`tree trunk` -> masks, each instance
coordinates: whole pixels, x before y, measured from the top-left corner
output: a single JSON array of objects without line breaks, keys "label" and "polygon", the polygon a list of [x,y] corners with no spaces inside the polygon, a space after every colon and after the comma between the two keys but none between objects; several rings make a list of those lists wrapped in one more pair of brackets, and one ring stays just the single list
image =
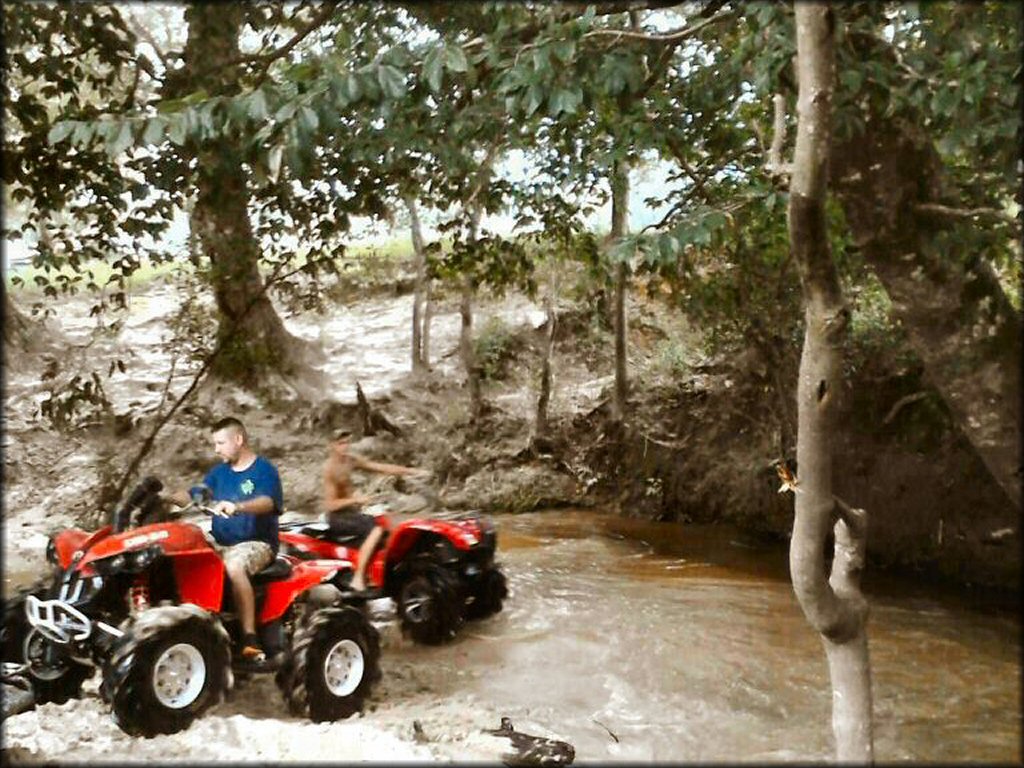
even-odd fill
[{"label": "tree trunk", "polygon": [[537,405],[534,433],[534,441],[548,437],[548,408],[551,396],[552,382],[552,368],[551,364],[557,320],[553,294],[549,294],[545,299],[546,321],[546,329],[544,346],[542,354],[542,363],[540,381],[540,390]]},{"label": "tree trunk", "polygon": [[[464,276],[462,284],[460,306],[461,327],[460,332],[460,351],[466,373],[471,405],[471,418],[474,422],[483,415],[483,403],[481,373],[473,345],[472,331],[473,315],[472,309],[475,290],[470,276]],[[475,246],[478,237],[479,225],[482,215],[482,208],[478,205],[474,205],[470,212],[469,242],[471,247]]]},{"label": "tree trunk", "polygon": [[942,163],[929,137],[919,126],[880,115],[865,115],[865,133],[836,148],[832,177],[855,243],[872,267],[892,301],[892,311],[924,365],[927,378],[945,400],[962,431],[1017,510],[1021,510],[1021,323],[983,254],[969,253],[966,239],[956,236],[955,227],[965,225],[921,207],[939,201],[945,181]]},{"label": "tree trunk", "polygon": [[[224,347],[213,367],[215,373],[250,382],[255,381],[266,370],[287,370],[300,360],[301,341],[287,332],[267,295],[258,269],[260,248],[252,229],[248,211],[249,193],[241,156],[236,143],[228,140],[215,140],[191,149],[198,161],[197,197],[191,217],[191,225],[211,266],[211,280],[219,316],[218,340]],[[198,4],[186,9],[189,32],[184,53],[185,68],[183,74],[172,80],[180,95],[203,88],[212,95],[231,91],[237,80],[236,68],[227,63],[239,57],[238,37],[242,26],[243,7],[235,4],[216,5]]]},{"label": "tree trunk", "polygon": [[415,197],[408,193],[403,199],[410,215],[411,235],[415,259],[415,268],[416,274],[412,318],[412,339],[411,360],[413,373],[423,372],[428,368],[424,356],[423,329],[423,309],[427,287],[426,266],[426,257],[421,224],[418,213]]},{"label": "tree trunk", "polygon": [[4,287],[4,332],[4,343],[21,349],[25,349],[29,341],[29,321],[13,301],[8,288]]},{"label": "tree trunk", "polygon": [[[626,297],[628,278],[628,264],[623,260],[617,264],[615,277],[613,314],[614,324],[615,373],[614,392],[611,405],[612,421],[621,422],[624,418],[628,393],[626,336],[627,332]],[[628,232],[628,214],[629,170],[627,162],[619,160],[614,164],[612,180],[612,224],[610,236],[612,245],[621,242]]]},{"label": "tree trunk", "polygon": [[425,282],[423,318],[421,336],[421,356],[424,367],[429,370],[430,366],[430,334],[434,308],[432,297],[433,280],[428,278]]},{"label": "tree trunk", "polygon": [[[822,635],[829,667],[833,696],[832,720],[838,762],[873,762],[871,675],[866,634],[867,604],[858,587],[866,540],[866,514],[836,500],[832,491],[832,449],[842,391],[842,356],[850,315],[842,296],[836,270],[829,248],[825,209],[834,71],[834,12],[826,3],[795,3],[798,82],[798,125],[789,204],[789,231],[791,248],[800,273],[805,309],[805,337],[799,371],[797,459],[799,480],[790,550],[791,575],[796,596],[809,623]],[[835,541],[831,577],[826,581],[825,544],[837,508],[841,517],[834,525]]]}]

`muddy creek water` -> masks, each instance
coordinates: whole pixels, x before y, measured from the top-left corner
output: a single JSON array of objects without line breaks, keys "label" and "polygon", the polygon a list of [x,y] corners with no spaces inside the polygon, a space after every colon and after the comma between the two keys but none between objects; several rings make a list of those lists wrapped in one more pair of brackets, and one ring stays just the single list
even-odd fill
[{"label": "muddy creek water", "polygon": [[[469,630],[489,639],[467,638],[465,664],[478,668],[471,684],[501,709],[525,711],[576,745],[579,759],[681,761],[756,760],[827,760],[831,756],[829,683],[822,645],[804,619],[789,585],[785,549],[756,544],[727,529],[642,522],[588,511],[557,511],[499,518],[500,546],[513,594],[503,614]],[[979,611],[957,596],[891,581],[865,586],[873,605],[869,628],[875,701],[876,757],[880,760],[1019,762],[1021,758],[1020,625],[1013,612],[995,610]]]}]

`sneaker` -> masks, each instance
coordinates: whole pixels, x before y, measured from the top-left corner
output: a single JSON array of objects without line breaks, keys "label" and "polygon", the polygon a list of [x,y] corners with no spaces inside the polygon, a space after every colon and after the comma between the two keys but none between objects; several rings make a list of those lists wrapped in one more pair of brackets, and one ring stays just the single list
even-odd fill
[{"label": "sneaker", "polygon": [[266,659],[265,653],[259,645],[258,639],[253,635],[248,635],[243,641],[239,653],[240,657],[243,661],[255,663],[263,663]]}]

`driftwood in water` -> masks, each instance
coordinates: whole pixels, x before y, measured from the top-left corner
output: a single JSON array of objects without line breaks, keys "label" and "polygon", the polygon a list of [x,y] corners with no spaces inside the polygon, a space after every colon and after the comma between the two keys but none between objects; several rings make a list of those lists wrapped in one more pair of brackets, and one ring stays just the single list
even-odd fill
[{"label": "driftwood in water", "polygon": [[35,705],[34,693],[28,678],[23,674],[9,674],[5,672],[2,679],[2,719],[33,709]]},{"label": "driftwood in water", "polygon": [[575,756],[574,747],[566,742],[527,734],[515,731],[511,719],[507,717],[501,717],[501,725],[498,729],[486,730],[488,734],[509,739],[513,751],[501,755],[502,763],[507,766],[558,766],[571,764]]},{"label": "driftwood in water", "polygon": [[385,430],[397,437],[402,435],[402,430],[388,419],[385,415],[371,407],[358,381],[356,381],[356,389],[358,414],[362,425],[363,436],[372,436],[377,434],[378,430]]}]

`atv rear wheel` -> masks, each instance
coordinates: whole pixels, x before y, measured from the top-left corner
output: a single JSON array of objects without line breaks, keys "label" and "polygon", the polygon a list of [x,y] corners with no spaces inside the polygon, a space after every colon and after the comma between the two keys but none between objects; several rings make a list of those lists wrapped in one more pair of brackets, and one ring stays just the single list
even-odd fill
[{"label": "atv rear wheel", "polygon": [[21,590],[3,604],[3,623],[0,629],[0,639],[2,643],[3,661],[29,665],[26,676],[31,684],[35,704],[62,703],[80,696],[82,685],[93,673],[93,667],[69,658],[62,647],[54,644],[29,624],[25,612],[25,597],[30,594],[42,596],[47,588],[46,582],[40,581],[31,587]]},{"label": "atv rear wheel", "polygon": [[432,645],[441,644],[453,637],[463,622],[462,603],[458,579],[450,570],[431,558],[424,558],[413,563],[408,574],[399,587],[396,601],[403,632],[411,636],[415,642]]},{"label": "atv rear wheel", "polygon": [[351,607],[333,607],[312,611],[300,622],[293,637],[292,648],[284,665],[277,675],[277,683],[291,711],[298,715],[307,715],[315,722],[332,721],[348,717],[360,711],[373,685],[381,676],[379,664],[380,657],[379,634],[362,613]]},{"label": "atv rear wheel", "polygon": [[498,568],[492,567],[483,572],[472,593],[472,601],[466,606],[466,618],[471,619],[482,619],[502,611],[503,603],[508,594],[506,577]]},{"label": "atv rear wheel", "polygon": [[189,727],[195,718],[222,699],[232,684],[229,635],[215,616],[193,605],[155,607],[142,613],[115,645],[104,667],[101,695],[111,704],[113,719],[123,731],[131,735],[150,736],[175,733]]}]

